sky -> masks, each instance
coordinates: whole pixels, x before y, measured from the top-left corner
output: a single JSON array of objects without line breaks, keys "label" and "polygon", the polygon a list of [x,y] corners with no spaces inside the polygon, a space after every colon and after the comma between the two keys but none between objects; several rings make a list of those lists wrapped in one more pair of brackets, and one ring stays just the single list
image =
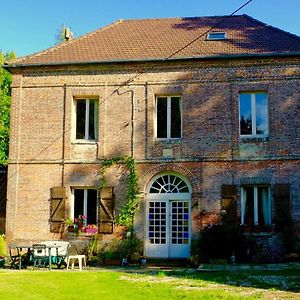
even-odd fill
[{"label": "sky", "polygon": [[[35,53],[48,48],[55,44],[59,28],[63,25],[70,27],[76,38],[80,36],[105,26],[119,19],[135,19],[152,18],[209,16],[230,14],[248,0],[131,0],[15,0],[11,2],[6,0],[1,2],[0,29],[0,52],[14,51],[18,57]],[[253,0],[237,14],[246,14],[268,24],[300,36],[300,0]]]}]

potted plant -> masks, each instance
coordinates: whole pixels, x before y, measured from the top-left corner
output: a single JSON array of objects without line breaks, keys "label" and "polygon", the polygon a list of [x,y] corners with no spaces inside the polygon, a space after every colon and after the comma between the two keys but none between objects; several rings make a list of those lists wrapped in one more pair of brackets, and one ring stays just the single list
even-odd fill
[{"label": "potted plant", "polygon": [[70,218],[66,218],[65,220],[64,218],[64,223],[68,232],[74,232],[74,221]]},{"label": "potted plant", "polygon": [[81,232],[83,229],[84,224],[86,219],[86,216],[84,215],[78,215],[78,217],[75,217],[74,220],[74,232],[77,233]]}]

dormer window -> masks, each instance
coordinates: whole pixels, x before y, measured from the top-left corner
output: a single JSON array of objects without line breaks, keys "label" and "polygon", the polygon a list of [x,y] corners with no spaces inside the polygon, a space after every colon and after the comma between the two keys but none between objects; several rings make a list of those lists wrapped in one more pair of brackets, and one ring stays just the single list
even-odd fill
[{"label": "dormer window", "polygon": [[227,37],[226,32],[211,32],[207,34],[207,40],[225,40]]}]

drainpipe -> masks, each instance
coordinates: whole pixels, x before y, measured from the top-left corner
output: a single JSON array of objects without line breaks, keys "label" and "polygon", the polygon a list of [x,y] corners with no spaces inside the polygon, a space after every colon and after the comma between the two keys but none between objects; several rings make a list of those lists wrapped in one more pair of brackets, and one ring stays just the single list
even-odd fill
[{"label": "drainpipe", "polygon": [[[135,134],[134,135],[135,128],[135,116],[136,104],[134,95],[134,91],[132,90],[128,90],[120,93],[118,90],[116,91],[118,95],[122,95],[126,93],[130,93],[131,95],[131,152],[131,157],[134,157],[134,152]],[[129,125],[128,123],[124,126],[128,126]]]},{"label": "drainpipe", "polygon": [[62,136],[62,165],[61,182],[62,188],[64,185],[64,180],[65,166],[64,161],[65,163],[65,138],[66,114],[66,105],[67,91],[66,93],[67,87],[65,83],[63,87],[64,92],[63,101],[63,126],[62,131],[63,129]]}]

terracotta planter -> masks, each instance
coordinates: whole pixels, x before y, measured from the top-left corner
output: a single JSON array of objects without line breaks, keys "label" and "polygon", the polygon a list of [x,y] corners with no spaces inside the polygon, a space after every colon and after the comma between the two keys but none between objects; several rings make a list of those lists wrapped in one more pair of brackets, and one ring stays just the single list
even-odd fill
[{"label": "terracotta planter", "polygon": [[74,232],[74,226],[73,225],[69,225],[67,229],[68,229],[68,232]]},{"label": "terracotta planter", "polygon": [[106,264],[104,265],[113,266],[120,266],[120,259],[105,259],[104,263]]},{"label": "terracotta planter", "polygon": [[96,234],[98,231],[98,229],[96,228],[85,228],[85,233],[90,234]]}]

